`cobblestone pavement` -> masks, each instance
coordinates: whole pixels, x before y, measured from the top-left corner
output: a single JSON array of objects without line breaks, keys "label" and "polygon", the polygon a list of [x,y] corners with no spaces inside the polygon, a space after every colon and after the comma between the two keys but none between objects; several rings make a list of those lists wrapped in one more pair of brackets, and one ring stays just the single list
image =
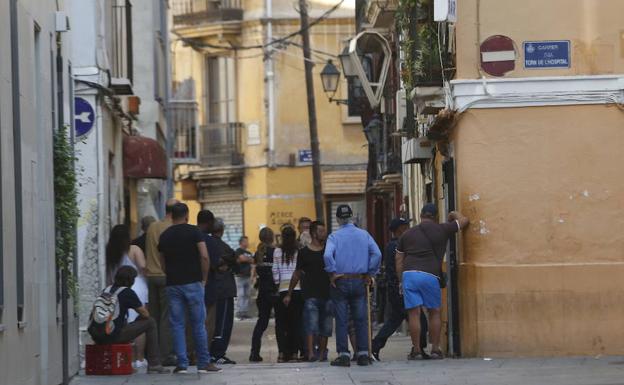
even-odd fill
[{"label": "cobblestone pavement", "polygon": [[240,364],[225,366],[221,373],[199,375],[189,368],[190,373],[183,375],[148,375],[141,373],[130,376],[78,376],[72,381],[72,385],[122,385],[126,384],[145,385],[194,385],[198,384],[215,385],[276,385],[280,384],[323,385],[396,385],[431,384],[475,384],[484,385],[493,384],[526,385],[530,384],[581,385],[607,385],[624,384],[624,357],[594,357],[507,359],[447,359],[439,361],[406,361],[405,357],[410,345],[408,337],[402,336],[393,336],[382,353],[382,361],[368,367],[333,368],[327,363],[301,363],[275,364],[276,350],[273,333],[269,333],[265,336],[262,354],[267,363],[251,364],[247,361],[250,336],[254,323],[250,321],[236,322],[233,340],[228,355]]}]

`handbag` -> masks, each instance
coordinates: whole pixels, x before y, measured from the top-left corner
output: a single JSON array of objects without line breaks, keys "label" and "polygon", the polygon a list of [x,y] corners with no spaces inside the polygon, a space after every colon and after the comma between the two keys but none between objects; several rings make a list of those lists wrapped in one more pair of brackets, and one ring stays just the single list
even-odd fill
[{"label": "handbag", "polygon": [[[435,257],[441,261],[443,261],[442,260],[437,253],[435,248],[433,245],[433,243],[427,234],[421,226],[422,225],[418,225],[419,228],[422,233],[428,241]],[[440,288],[446,288],[447,284],[448,277],[446,272],[442,271],[442,269],[440,269],[440,275],[438,278]]]}]

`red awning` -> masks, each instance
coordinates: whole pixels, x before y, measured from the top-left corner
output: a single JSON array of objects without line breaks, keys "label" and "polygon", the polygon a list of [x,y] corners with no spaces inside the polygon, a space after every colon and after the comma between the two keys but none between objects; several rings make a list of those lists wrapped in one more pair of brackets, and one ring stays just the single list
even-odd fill
[{"label": "red awning", "polygon": [[123,143],[123,157],[124,177],[137,179],[146,178],[150,178],[167,179],[167,159],[165,151],[156,140],[140,136],[124,136]]}]

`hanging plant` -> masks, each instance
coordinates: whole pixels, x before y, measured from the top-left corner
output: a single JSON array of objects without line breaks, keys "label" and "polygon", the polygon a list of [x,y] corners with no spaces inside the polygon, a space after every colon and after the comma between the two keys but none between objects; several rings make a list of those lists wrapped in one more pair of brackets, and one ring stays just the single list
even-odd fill
[{"label": "hanging plant", "polygon": [[75,253],[77,242],[77,221],[79,217],[77,194],[77,174],[75,168],[75,154],[69,139],[68,127],[64,126],[54,133],[54,186],[55,220],[55,253],[56,265],[59,272],[67,278],[68,292],[73,298],[77,298],[78,285],[73,266],[76,257]]}]

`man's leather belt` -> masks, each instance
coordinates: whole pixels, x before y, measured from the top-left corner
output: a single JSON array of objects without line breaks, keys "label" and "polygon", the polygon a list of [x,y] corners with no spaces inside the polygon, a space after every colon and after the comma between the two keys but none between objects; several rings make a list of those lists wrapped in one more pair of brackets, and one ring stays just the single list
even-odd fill
[{"label": "man's leather belt", "polygon": [[367,275],[363,274],[342,274],[340,278],[345,279],[365,279]]}]

